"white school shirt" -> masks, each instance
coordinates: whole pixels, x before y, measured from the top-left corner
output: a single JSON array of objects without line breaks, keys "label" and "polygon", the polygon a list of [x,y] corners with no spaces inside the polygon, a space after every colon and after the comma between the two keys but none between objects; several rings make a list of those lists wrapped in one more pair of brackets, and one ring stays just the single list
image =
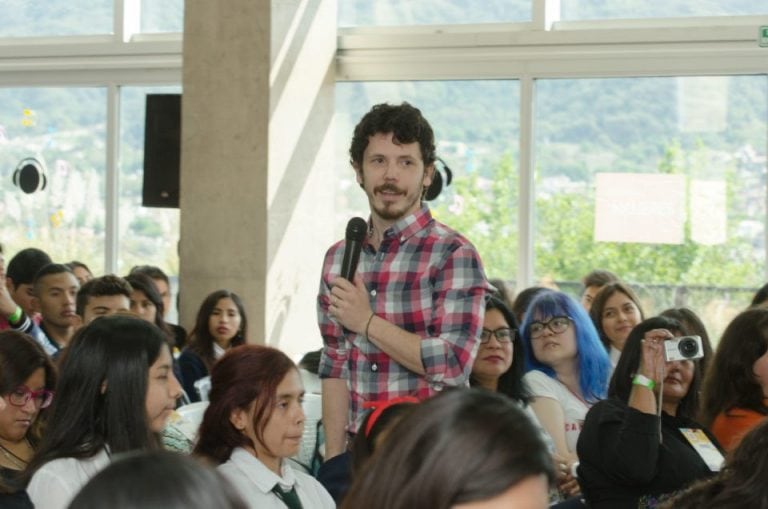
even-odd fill
[{"label": "white school shirt", "polygon": [[572,393],[567,387],[557,380],[538,370],[532,370],[524,375],[524,379],[531,393],[534,398],[549,398],[558,401],[563,409],[565,420],[565,434],[567,447],[572,453],[576,453],[576,445],[589,405]]},{"label": "white school shirt", "polygon": [[66,509],[72,500],[79,492],[82,487],[94,476],[109,465],[110,458],[106,451],[103,449],[90,458],[64,458],[56,459],[44,464],[32,477],[27,488],[27,492],[36,509]]},{"label": "white school shirt", "polygon": [[336,509],[336,503],[321,484],[314,478],[302,472],[294,471],[284,459],[282,463],[282,476],[279,476],[270,470],[259,460],[243,448],[236,448],[232,453],[229,460],[221,465],[217,469],[236,489],[251,509],[286,509],[285,505],[272,490],[275,485],[279,483],[284,491],[288,491],[295,485],[297,493],[304,509]]}]

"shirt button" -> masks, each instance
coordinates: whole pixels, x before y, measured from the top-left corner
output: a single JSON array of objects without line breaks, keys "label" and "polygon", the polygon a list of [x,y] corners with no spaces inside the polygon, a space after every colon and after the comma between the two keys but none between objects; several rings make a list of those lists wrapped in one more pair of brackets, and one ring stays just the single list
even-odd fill
[{"label": "shirt button", "polygon": [[377,372],[378,371],[378,367],[377,363],[372,363],[371,367],[371,371],[373,372]]},{"label": "shirt button", "polygon": [[377,291],[374,289],[375,290],[371,290],[370,295],[374,297],[377,295]]}]

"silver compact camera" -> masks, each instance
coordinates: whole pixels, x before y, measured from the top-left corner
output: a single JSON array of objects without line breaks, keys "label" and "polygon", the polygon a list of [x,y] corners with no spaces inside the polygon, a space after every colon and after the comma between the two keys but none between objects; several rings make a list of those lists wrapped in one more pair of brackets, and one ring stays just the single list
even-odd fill
[{"label": "silver compact camera", "polygon": [[704,356],[702,341],[700,336],[694,335],[692,336],[683,336],[664,341],[664,357],[667,362],[698,359]]}]

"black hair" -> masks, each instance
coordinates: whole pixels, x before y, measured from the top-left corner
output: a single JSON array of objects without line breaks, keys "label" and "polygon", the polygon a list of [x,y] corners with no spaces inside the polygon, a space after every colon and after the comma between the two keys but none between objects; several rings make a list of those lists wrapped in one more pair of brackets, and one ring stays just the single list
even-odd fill
[{"label": "black hair", "polygon": [[[517,321],[511,311],[507,306],[504,301],[494,296],[490,296],[487,301],[485,311],[496,310],[500,312],[508,326],[513,330],[514,338],[512,346],[512,362],[510,368],[499,377],[497,392],[501,393],[522,404],[527,404],[531,398],[530,393],[523,379],[525,371],[525,358],[523,352],[523,345]],[[479,386],[478,381],[470,374],[470,386]]]},{"label": "black hair", "polygon": [[768,309],[761,307],[754,307],[742,312],[729,323],[722,335],[708,373],[704,381],[701,418],[703,424],[710,426],[718,414],[727,412],[735,408],[744,408],[768,416],[768,406],[765,401],[762,386],[756,378],[753,369],[754,362],[768,352]]},{"label": "black hair", "polygon": [[91,270],[85,263],[75,260],[69,262],[66,264],[72,271],[76,268],[81,268],[85,270],[92,275],[93,275],[92,271]]},{"label": "black hair", "polygon": [[170,288],[170,283],[169,279],[167,275],[163,270],[156,266],[148,265],[139,265],[131,268],[130,273],[132,275],[137,273],[144,274],[148,276],[152,279],[158,279],[163,280]]},{"label": "black hair", "polygon": [[228,290],[218,290],[208,295],[201,304],[196,317],[195,326],[189,335],[188,349],[196,354],[201,358],[209,373],[215,360],[213,347],[215,340],[210,331],[209,319],[218,302],[222,299],[227,298],[231,299],[237,308],[240,315],[240,329],[235,337],[231,339],[230,348],[245,344],[247,336],[247,319],[242,301],[238,295]]},{"label": "black hair", "polygon": [[[507,397],[490,391],[475,389],[449,389],[417,406],[390,431],[397,441],[394,447],[383,447],[374,454],[368,465],[354,482],[344,500],[341,508],[400,509],[425,506],[425,500],[432,509],[447,509],[458,504],[484,500],[500,495],[511,487],[529,478],[542,476],[551,484],[554,479],[551,457],[536,427],[521,408]],[[542,496],[546,499],[546,487]]]},{"label": "black hair", "polygon": [[[7,395],[24,383],[38,369],[43,368],[45,375],[45,389],[53,391],[56,387],[57,375],[56,369],[50,358],[36,342],[29,336],[17,331],[8,330],[0,332],[0,395]],[[34,447],[39,442],[50,408],[51,407],[41,409],[36,420],[27,433],[27,438]]]},{"label": "black hair", "polygon": [[232,485],[214,469],[186,455],[164,451],[128,453],[116,459],[106,468],[97,474],[86,484],[69,505],[69,509],[100,509],[104,508],[133,509],[155,508],[170,509],[247,509],[248,505],[241,499]]},{"label": "black hair", "polygon": [[755,294],[750,304],[750,307],[754,307],[762,304],[768,301],[768,283],[764,284]]},{"label": "black hair", "polygon": [[151,430],[146,413],[146,402],[149,369],[167,346],[166,339],[157,327],[139,318],[125,315],[112,315],[98,318],[78,331],[63,354],[60,364],[60,375],[47,429],[40,446],[25,474],[31,477],[43,464],[56,459],[69,457],[80,458],[92,457],[108,445],[111,455],[141,449],[159,448],[159,441]]},{"label": "black hair", "polygon": [[[352,478],[359,474],[374,452],[377,447],[377,440],[383,433],[388,431],[410,412],[414,409],[415,403],[411,402],[401,402],[391,404],[382,410],[378,415],[368,431],[370,421],[376,410],[370,410],[363,419],[358,432],[352,441],[350,450],[351,456],[351,460]],[[393,444],[394,447],[398,447],[397,440]]]},{"label": "black hair", "polygon": [[611,283],[619,282],[620,280],[617,275],[607,270],[597,269],[588,273],[582,280],[585,291],[587,287],[597,286],[601,287]]},{"label": "black hair", "polygon": [[153,279],[143,273],[138,272],[127,275],[124,279],[130,286],[133,291],[141,291],[146,297],[156,308],[156,313],[154,323],[167,335],[172,346],[175,341],[174,334],[163,318],[164,314],[164,304],[161,296]]},{"label": "black hair", "polygon": [[424,168],[434,165],[436,159],[434,135],[432,128],[419,109],[405,102],[399,105],[392,105],[384,103],[373,106],[371,110],[365,114],[355,128],[349,152],[352,166],[361,171],[364,152],[368,145],[370,137],[380,133],[392,133],[394,142],[402,144],[419,143]]},{"label": "black hair", "polygon": [[71,269],[66,264],[51,263],[40,268],[34,277],[33,284],[35,295],[39,298],[39,291],[41,280],[47,276],[65,273],[68,273],[75,277]]},{"label": "black hair", "polygon": [[547,288],[538,286],[530,287],[523,290],[518,294],[512,304],[512,311],[518,323],[522,323],[524,317],[530,304],[540,293],[548,290]]},{"label": "black hair", "polygon": [[84,317],[84,311],[91,297],[122,295],[129,299],[132,291],[131,285],[124,279],[115,275],[110,274],[92,279],[81,286],[78,292],[76,302],[76,312],[80,317]]},{"label": "black hair", "polygon": [[40,249],[34,248],[27,248],[20,251],[14,256],[10,260],[6,268],[6,276],[11,279],[15,290],[22,284],[33,284],[35,276],[40,269],[49,264],[53,263],[49,255]]},{"label": "black hair", "polygon": [[[646,332],[655,329],[665,329],[676,335],[687,335],[688,331],[679,321],[670,318],[658,316],[646,319],[633,328],[627,339],[609,385],[608,396],[617,398],[624,402],[628,402],[632,386],[632,379],[639,369],[642,353],[642,340]],[[693,376],[687,392],[678,405],[677,415],[694,420],[697,416],[699,405],[699,395],[702,375],[698,366],[698,361],[693,361],[695,365]]]}]

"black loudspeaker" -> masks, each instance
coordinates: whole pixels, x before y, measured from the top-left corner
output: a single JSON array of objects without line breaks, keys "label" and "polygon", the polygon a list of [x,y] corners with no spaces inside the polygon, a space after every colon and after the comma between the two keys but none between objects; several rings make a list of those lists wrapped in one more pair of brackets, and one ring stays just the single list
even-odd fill
[{"label": "black loudspeaker", "polygon": [[142,206],[149,207],[178,208],[179,204],[180,147],[181,139],[181,94],[148,94],[146,100],[143,189],[142,198]]},{"label": "black loudspeaker", "polygon": [[30,157],[21,160],[14,171],[12,179],[14,184],[27,194],[31,194],[37,191],[41,191],[45,189],[47,182],[42,162],[35,158]]}]

